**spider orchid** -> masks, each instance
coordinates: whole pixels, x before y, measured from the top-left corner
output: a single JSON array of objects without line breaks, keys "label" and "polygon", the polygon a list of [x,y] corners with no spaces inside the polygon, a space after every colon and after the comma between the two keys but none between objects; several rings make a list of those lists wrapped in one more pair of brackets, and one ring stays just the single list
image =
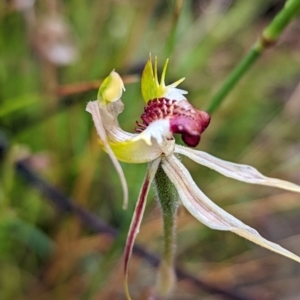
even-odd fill
[{"label": "spider orchid", "polygon": [[[141,122],[136,122],[136,133],[129,133],[122,130],[119,125],[117,118],[124,108],[121,98],[124,87],[121,77],[113,70],[99,88],[98,99],[87,104],[87,110],[92,116],[100,141],[100,145],[109,155],[120,177],[124,193],[124,208],[127,204],[128,194],[125,177],[118,161],[129,163],[148,163],[147,171],[139,194],[127,239],[124,256],[125,288],[127,299],[131,299],[129,295],[127,282],[129,261],[135,239],[138,233],[145,208],[146,200],[151,184],[158,174],[162,175],[175,188],[176,192],[172,194],[160,190],[165,188],[164,184],[157,184],[158,196],[174,197],[174,204],[177,196],[188,211],[198,220],[207,226],[213,229],[233,232],[259,245],[296,261],[300,263],[300,257],[294,254],[280,246],[265,239],[256,231],[222,209],[209,199],[196,185],[189,172],[181,162],[178,156],[183,155],[198,163],[214,170],[228,177],[248,183],[275,187],[300,193],[300,186],[286,181],[265,177],[254,168],[247,165],[237,164],[219,159],[204,152],[175,144],[173,134],[180,134],[184,143],[191,148],[198,145],[201,135],[210,123],[210,116],[205,112],[194,108],[188,101],[185,96],[187,92],[176,87],[185,79],[183,78],[170,85],[165,86],[165,77],[168,63],[168,59],[164,66],[160,82],[158,81],[157,68],[157,59],[155,59],[154,67],[150,56],[143,72],[141,82],[142,95],[146,104],[144,111],[141,116]],[[160,265],[160,293],[169,294],[175,279],[172,269],[172,259],[166,259]],[[163,212],[168,210],[168,204],[172,209],[172,200],[161,205]],[[176,208],[172,210],[176,214]]]}]

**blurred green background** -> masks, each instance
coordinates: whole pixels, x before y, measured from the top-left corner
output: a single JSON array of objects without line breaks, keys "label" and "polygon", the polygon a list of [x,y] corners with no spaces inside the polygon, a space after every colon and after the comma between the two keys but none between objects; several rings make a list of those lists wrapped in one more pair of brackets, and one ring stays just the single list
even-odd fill
[{"label": "blurred green background", "polygon": [[[108,0],[70,1],[12,0],[0,2],[0,141],[2,152],[0,166],[0,300],[124,299],[122,255],[127,232],[146,166],[122,164],[128,182],[130,194],[129,207],[126,211],[122,210],[122,189],[117,175],[107,155],[100,149],[90,115],[85,112],[86,103],[96,97],[99,83],[113,68],[122,75],[126,84],[126,92],[122,97],[126,110],[120,115],[120,123],[125,130],[132,131],[143,109],[139,77],[150,52],[158,56],[160,68],[168,56],[170,61],[166,83],[186,77],[181,87],[189,91],[189,100],[197,108],[204,109],[229,73],[247,52],[261,32],[283,6],[285,1],[273,0],[196,0],[170,1]],[[223,159],[252,165],[268,176],[289,180],[300,184],[300,23],[298,18],[289,25],[274,48],[267,50],[214,114],[198,148]],[[213,231],[200,224],[181,207],[178,218],[177,265],[210,283],[252,299],[300,299],[300,267],[294,262],[263,249],[231,233]],[[257,230],[265,237],[300,255],[300,195],[274,189],[235,182],[185,159],[183,160],[201,189],[220,206]],[[22,159],[50,184],[118,230],[118,237],[114,239],[105,233],[97,234],[80,222],[74,214],[65,214],[48,202],[47,198],[16,172],[15,163]],[[137,242],[149,251],[160,254],[162,241],[162,229],[160,213],[151,193]],[[134,299],[147,299],[153,285],[155,270],[144,259],[133,256],[130,269],[130,288]],[[202,291],[186,279],[178,283],[172,299],[185,300],[227,298]]]}]

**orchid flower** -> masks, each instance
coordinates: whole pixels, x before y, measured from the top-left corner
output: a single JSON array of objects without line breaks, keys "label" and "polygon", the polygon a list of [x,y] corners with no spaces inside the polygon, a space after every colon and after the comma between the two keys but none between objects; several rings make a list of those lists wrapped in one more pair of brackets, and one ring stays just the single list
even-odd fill
[{"label": "orchid flower", "polygon": [[[123,131],[120,127],[117,119],[124,107],[121,98],[124,88],[122,78],[113,70],[99,88],[98,99],[88,103],[87,110],[92,116],[100,141],[100,145],[109,155],[120,177],[124,193],[124,208],[127,204],[128,194],[126,181],[119,161],[130,163],[148,163],[147,171],[140,192],[133,216],[127,239],[124,256],[125,288],[127,299],[131,299],[129,294],[127,281],[129,262],[134,242],[139,230],[145,208],[148,192],[152,183],[158,174],[174,187],[175,193],[169,193],[164,184],[157,183],[158,198],[173,197],[175,201],[159,199],[163,213],[167,216],[168,206],[172,208],[173,220],[176,213],[176,201],[177,196],[186,209],[200,222],[213,229],[233,232],[259,245],[300,263],[300,257],[278,245],[264,238],[256,231],[222,209],[206,196],[195,183],[189,172],[178,157],[183,155],[198,163],[214,170],[225,176],[248,183],[275,187],[300,193],[300,186],[283,180],[266,177],[250,166],[238,164],[219,159],[204,152],[190,148],[198,145],[201,135],[210,123],[210,116],[204,111],[198,110],[191,105],[185,96],[187,92],[176,87],[185,79],[183,78],[170,85],[165,85],[165,77],[168,63],[167,59],[162,72],[161,81],[158,80],[157,59],[155,59],[154,67],[150,56],[142,74],[141,85],[142,95],[146,104],[141,117],[142,122],[136,122],[136,133],[130,133]],[[159,269],[160,275],[159,293],[166,294],[170,292],[175,279],[172,269],[172,259],[167,259],[167,254]],[[180,134],[183,141],[188,147],[175,144],[173,134]],[[164,232],[172,235],[169,229]],[[165,241],[171,240],[167,237]]]}]

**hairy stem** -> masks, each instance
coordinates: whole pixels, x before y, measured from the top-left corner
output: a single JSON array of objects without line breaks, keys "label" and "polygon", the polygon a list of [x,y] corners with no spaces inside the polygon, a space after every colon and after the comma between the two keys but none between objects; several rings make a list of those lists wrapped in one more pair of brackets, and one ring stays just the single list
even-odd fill
[{"label": "hairy stem", "polygon": [[177,192],[174,186],[169,179],[161,167],[160,165],[155,177],[155,181],[158,201],[161,207],[163,219],[164,241],[163,259],[160,264],[158,275],[157,286],[157,290],[160,295],[165,295],[169,294],[173,287],[175,280],[175,276],[173,268],[174,263],[175,247],[175,241],[176,235],[175,231],[177,210],[179,201]]},{"label": "hairy stem", "polygon": [[270,47],[274,45],[282,32],[291,21],[296,17],[300,10],[300,0],[290,0],[286,2],[284,7],[277,15],[264,31],[255,43],[250,50],[242,60],[233,70],[229,75],[221,87],[217,92],[212,98],[206,110],[207,112],[212,113],[218,108],[225,98],[231,91],[243,76],[257,60],[265,49]]}]

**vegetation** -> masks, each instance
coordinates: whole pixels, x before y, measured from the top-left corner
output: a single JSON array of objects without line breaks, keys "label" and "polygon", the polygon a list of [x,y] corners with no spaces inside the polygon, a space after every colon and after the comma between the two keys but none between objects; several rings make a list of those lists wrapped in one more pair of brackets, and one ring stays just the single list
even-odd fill
[{"label": "vegetation", "polygon": [[[127,131],[132,131],[144,107],[140,87],[140,73],[150,53],[158,56],[160,66],[169,57],[168,79],[172,82],[180,77],[187,77],[180,87],[189,91],[188,97],[191,103],[199,109],[209,108],[213,120],[203,135],[198,148],[223,159],[252,165],[266,175],[288,180],[300,184],[299,127],[300,123],[299,18],[292,19],[299,11],[299,0],[288,1],[295,6],[283,23],[271,23],[286,2],[277,0],[145,1],[134,0],[121,1],[22,1],[13,0],[0,3],[0,173],[0,298],[5,300],[68,299],[124,299],[122,257],[127,231],[145,172],[146,165],[122,164],[129,187],[129,205],[127,210],[122,209],[122,191],[119,179],[108,157],[99,146],[90,116],[85,110],[86,102],[96,98],[100,81],[114,69],[122,75],[127,90],[122,99],[126,108],[120,116],[120,122]],[[172,298],[176,300],[211,299],[259,299],[298,299],[300,266],[295,263],[261,248],[231,233],[214,231],[202,225],[180,206],[177,224],[178,235],[176,264],[199,279],[205,286],[195,284],[191,279],[180,280]],[[258,230],[262,235],[299,255],[299,195],[270,188],[239,183],[193,163],[186,158],[185,163],[200,188],[220,206]],[[147,299],[154,284],[155,264],[143,251],[132,257],[129,282],[133,299]],[[137,241],[141,248],[151,253],[161,253],[162,237],[162,219],[156,201],[149,201]],[[228,87],[228,75],[246,56],[264,32],[278,43],[260,52],[234,80],[235,87]],[[97,230],[95,225],[100,226],[86,211],[92,212],[103,226]]]}]

